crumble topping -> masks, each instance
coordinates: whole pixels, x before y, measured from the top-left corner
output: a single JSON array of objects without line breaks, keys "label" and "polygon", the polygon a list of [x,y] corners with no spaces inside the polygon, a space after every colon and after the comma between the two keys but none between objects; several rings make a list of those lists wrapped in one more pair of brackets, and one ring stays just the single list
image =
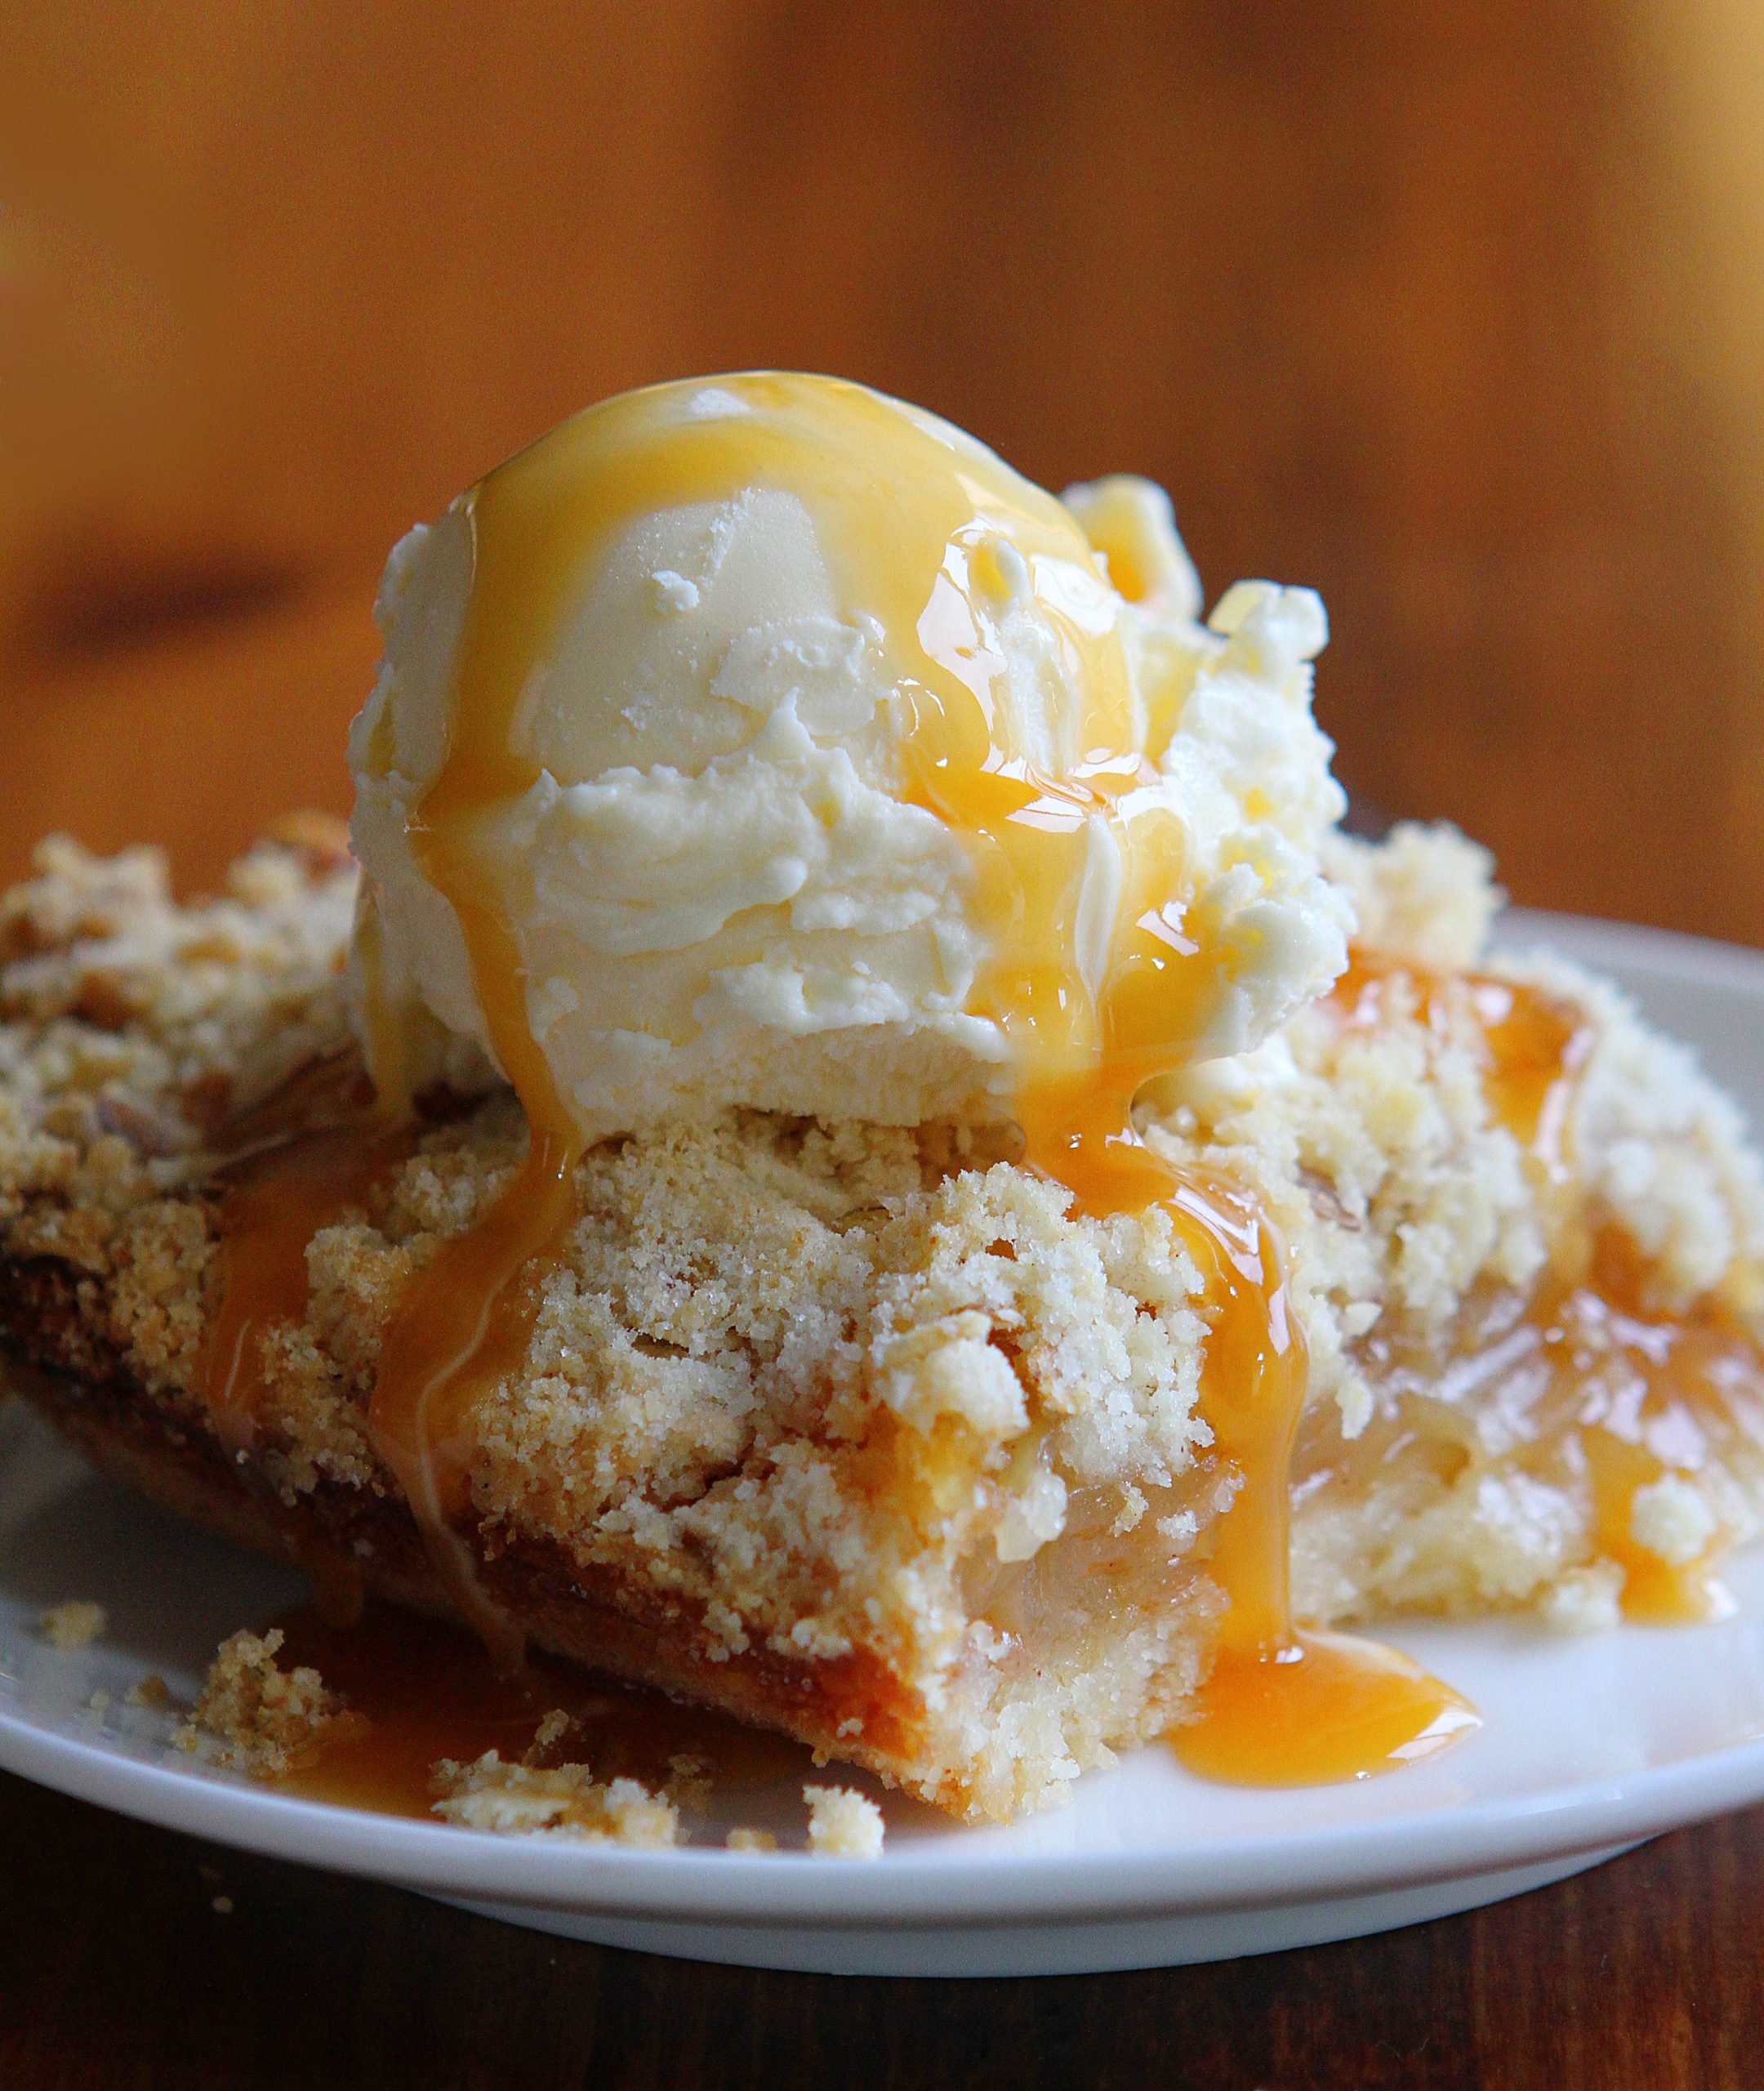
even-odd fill
[{"label": "crumble topping", "polygon": [[7,1028],[7,1077],[21,1101],[56,1095],[69,1135],[90,1130],[121,1133],[165,1151],[188,1146],[199,1131],[264,1096],[296,1067],[346,1039],[341,968],[354,899],[353,867],[303,843],[261,842],[233,867],[220,898],[175,905],[162,852],[138,848],[105,860],[60,836],[41,843],[33,857],[37,876],[0,897],[0,1016]]},{"label": "crumble topping", "polygon": [[1704,1496],[1682,1476],[1669,1473],[1635,1491],[1630,1504],[1629,1534],[1635,1543],[1673,1567],[1684,1567],[1700,1558],[1719,1531],[1719,1520]]},{"label": "crumble topping", "polygon": [[1570,1634],[1606,1632],[1619,1623],[1623,1572],[1615,1563],[1602,1559],[1562,1572],[1546,1589],[1538,1607],[1544,1623],[1553,1631]]},{"label": "crumble topping", "polygon": [[493,1749],[469,1764],[443,1759],[434,1767],[434,1814],[458,1826],[501,1835],[560,1836],[588,1843],[651,1848],[672,1847],[679,1839],[679,1812],[670,1800],[628,1777],[597,1781],[586,1763],[568,1763],[546,1766],[504,1761]]},{"label": "crumble topping", "polygon": [[808,1811],[808,1849],[815,1857],[874,1860],[882,1855],[885,1828],[881,1811],[874,1802],[853,1788],[805,1784],[802,1794]]},{"label": "crumble topping", "polygon": [[1352,901],[1359,943],[1436,972],[1463,970],[1476,964],[1482,954],[1493,921],[1505,896],[1494,883],[1492,854],[1447,823],[1401,822],[1377,844],[1334,830],[1323,840],[1323,859],[1328,876]]},{"label": "crumble topping", "polygon": [[107,1614],[103,1606],[89,1600],[70,1599],[44,1610],[40,1617],[40,1634],[47,1644],[58,1649],[72,1651],[90,1645],[105,1633],[108,1624]]},{"label": "crumble topping", "polygon": [[362,1719],[325,1687],[318,1671],[305,1665],[284,1673],[274,1661],[285,1639],[279,1628],[261,1637],[243,1630],[220,1644],[188,1721],[174,1732],[172,1741],[193,1754],[208,1741],[216,1762],[265,1781],[279,1780],[315,1761],[324,1743],[358,1730]]}]

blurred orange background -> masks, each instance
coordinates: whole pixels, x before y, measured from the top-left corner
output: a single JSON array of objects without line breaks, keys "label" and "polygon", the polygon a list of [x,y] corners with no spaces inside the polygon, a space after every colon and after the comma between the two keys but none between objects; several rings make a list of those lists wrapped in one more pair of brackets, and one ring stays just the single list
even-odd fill
[{"label": "blurred orange background", "polygon": [[369,609],[379,560],[402,529],[563,414],[612,390],[689,372],[770,363],[840,371],[937,408],[1045,483],[1133,468],[1167,484],[1210,593],[1247,573],[1319,586],[1333,617],[1318,704],[1350,786],[1390,812],[1450,815],[1494,845],[1517,898],[1764,941],[1764,14],[1753,0],[1321,0],[1137,6],[462,4],[464,0],[185,0],[180,7],[0,5],[0,873],[16,874],[37,833],[61,826],[98,846],[163,840],[185,882],[210,880],[262,820],[293,802],[346,806],[341,739],[376,658]]}]

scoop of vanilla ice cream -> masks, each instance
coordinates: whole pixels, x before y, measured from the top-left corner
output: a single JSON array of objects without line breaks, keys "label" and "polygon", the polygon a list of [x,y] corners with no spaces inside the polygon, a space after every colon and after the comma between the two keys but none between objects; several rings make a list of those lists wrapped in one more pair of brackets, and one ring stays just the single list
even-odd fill
[{"label": "scoop of vanilla ice cream", "polygon": [[[1025,928],[988,885],[973,840],[911,788],[917,691],[901,668],[898,605],[865,576],[887,549],[889,506],[849,464],[808,484],[768,472],[706,499],[676,497],[670,450],[708,421],[813,409],[820,380],[724,380],[663,386],[610,403],[626,417],[584,466],[544,441],[503,471],[648,471],[657,494],[617,510],[617,528],[564,575],[506,729],[524,781],[474,816],[473,845],[518,953],[526,1025],[584,1137],[744,1105],[818,1117],[901,1122],[1008,1117],[1018,1072],[1012,1036],[986,986]],[[1218,988],[1187,1057],[1244,1050],[1328,984],[1344,964],[1348,903],[1321,874],[1318,850],[1343,805],[1310,709],[1310,662],[1326,635],[1321,604],[1309,591],[1241,583],[1201,624],[1199,589],[1162,494],[1136,479],[1072,489],[1064,511],[947,423],[864,393],[866,412],[905,417],[906,455],[1022,503],[1034,525],[1004,520],[974,554],[971,645],[985,662],[996,757],[1058,779],[1109,752],[1148,758],[1140,792],[1168,809],[1183,841],[1160,899],[1215,952]],[[464,1083],[497,1054],[469,937],[421,858],[425,803],[461,735],[461,650],[482,570],[485,515],[469,496],[394,548],[376,604],[385,658],[351,738],[355,848],[365,872],[353,964],[364,1042],[378,1079]],[[1125,662],[1132,749],[1098,750],[1071,635],[1080,626]],[[1086,854],[1078,918],[1105,952],[1127,893],[1102,842]],[[920,637],[938,611],[927,573]],[[1111,560],[1137,596],[1130,601],[1107,577]]]}]

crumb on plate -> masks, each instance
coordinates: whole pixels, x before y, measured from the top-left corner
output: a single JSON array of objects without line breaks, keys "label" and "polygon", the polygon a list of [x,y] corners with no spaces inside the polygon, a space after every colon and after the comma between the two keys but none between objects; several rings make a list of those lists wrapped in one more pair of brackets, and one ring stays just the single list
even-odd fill
[{"label": "crumb on plate", "polygon": [[851,1787],[805,1785],[802,1792],[808,1810],[808,1848],[813,1856],[874,1860],[881,1855],[885,1829],[882,1812],[875,1803]]},{"label": "crumb on plate", "polygon": [[457,1826],[505,1835],[541,1835],[648,1848],[670,1847],[679,1841],[679,1814],[671,1801],[630,1777],[598,1781],[586,1763],[541,1766],[506,1761],[492,1749],[468,1764],[443,1759],[433,1767],[434,1813]]},{"label": "crumb on plate", "polygon": [[40,1617],[41,1637],[50,1645],[61,1650],[75,1650],[87,1646],[102,1636],[107,1629],[107,1615],[103,1607],[90,1600],[69,1599],[44,1610]]},{"label": "crumb on plate", "polygon": [[263,1780],[278,1780],[314,1762],[323,1744],[360,1729],[364,1721],[325,1687],[318,1672],[304,1665],[286,1673],[275,1662],[285,1636],[278,1628],[261,1637],[244,1630],[234,1634],[218,1649],[189,1719],[173,1732],[178,1747],[195,1753],[206,1740],[216,1746],[212,1753],[216,1762]]}]

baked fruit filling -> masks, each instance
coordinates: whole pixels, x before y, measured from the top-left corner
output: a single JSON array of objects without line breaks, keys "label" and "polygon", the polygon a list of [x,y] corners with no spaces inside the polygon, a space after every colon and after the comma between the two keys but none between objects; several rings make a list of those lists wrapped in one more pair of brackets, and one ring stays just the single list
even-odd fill
[{"label": "baked fruit filling", "polygon": [[[1350,973],[1251,1051],[1187,1068],[1155,1084],[1101,1166],[1160,1171],[1161,1195],[1134,1206],[1051,1175],[1013,1129],[886,1126],[738,1109],[589,1144],[568,1170],[568,1224],[501,1292],[473,1374],[387,1401],[387,1351],[532,1159],[523,1108],[503,1085],[433,1086],[401,1121],[373,1108],[348,1023],[341,973],[356,876],[339,845],[312,826],[244,859],[220,900],[177,906],[151,852],[101,862],[57,842],[0,907],[0,1325],[16,1383],[100,1463],[212,1527],[305,1562],[340,1611],[367,1590],[591,1663],[783,1732],[971,1817],[1043,1805],[1116,1751],[1167,1734],[1199,1768],[1229,1776],[1325,1777],[1353,1769],[1330,1741],[1332,1662],[1353,1672],[1356,1714],[1395,1750],[1469,1723],[1461,1701],[1396,1658],[1369,1665],[1322,1630],[1407,1612],[1528,1609],[1557,1629],[1708,1615],[1722,1554],[1754,1535],[1764,1495],[1764,1371],[1758,1350],[1764,1195],[1733,1109],[1611,990],[1558,963],[1490,959],[1481,949],[1493,901],[1481,854],[1443,830],[1332,847],[1329,871],[1362,925]],[[1290,1519],[1291,1598],[1319,1692],[1270,1709],[1255,1650],[1283,1628]]]},{"label": "baked fruit filling", "polygon": [[1305,1603],[1354,1620],[1399,1608],[1472,1612],[1530,1603],[1563,1628],[1607,1626],[1618,1616],[1664,1624],[1719,1616],[1731,1607],[1715,1572],[1726,1552],[1756,1535],[1764,1442],[1764,1375],[1755,1340],[1721,1308],[1702,1303],[1686,1316],[1648,1309],[1639,1300],[1633,1247],[1612,1236],[1580,1284],[1534,1296],[1494,1290],[1467,1304],[1451,1344],[1382,1343],[1367,1346],[1377,1387],[1374,1415],[1359,1439],[1347,1443],[1320,1424],[1307,1429],[1294,1459],[1295,1544]]}]

